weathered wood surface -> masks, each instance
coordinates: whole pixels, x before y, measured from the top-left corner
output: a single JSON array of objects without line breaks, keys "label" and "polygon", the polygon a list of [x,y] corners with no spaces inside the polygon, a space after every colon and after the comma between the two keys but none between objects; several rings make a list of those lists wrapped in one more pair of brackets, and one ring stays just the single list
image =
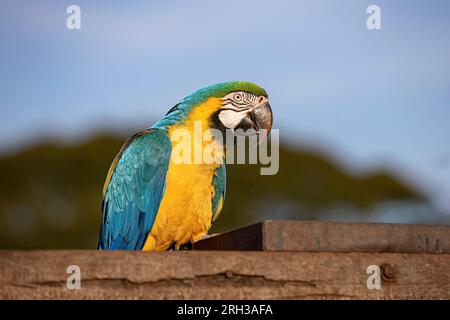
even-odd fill
[{"label": "weathered wood surface", "polygon": [[217,235],[196,243],[194,247],[197,250],[247,250],[270,251],[335,252],[372,252],[425,253],[450,253],[450,226],[438,225],[418,225],[396,224],[367,223],[310,221],[267,221],[260,223],[222,234]]},{"label": "weathered wood surface", "polygon": [[[450,299],[450,254],[390,253],[273,252],[200,251],[164,252],[147,252],[51,251],[0,251],[0,299],[183,299],[408,299]],[[367,267],[374,264],[382,266],[383,274],[380,290],[369,290],[366,285],[367,277]],[[69,265],[78,265],[81,270],[81,289],[68,290],[66,286],[67,277],[66,270]]]}]

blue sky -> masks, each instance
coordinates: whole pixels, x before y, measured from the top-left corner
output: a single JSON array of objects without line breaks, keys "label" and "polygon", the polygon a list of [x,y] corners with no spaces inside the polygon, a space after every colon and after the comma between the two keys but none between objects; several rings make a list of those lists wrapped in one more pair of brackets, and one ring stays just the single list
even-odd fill
[{"label": "blue sky", "polygon": [[[281,139],[315,146],[336,158],[342,165],[355,170],[381,166],[390,168],[431,195],[437,204],[450,212],[450,10],[450,1],[374,1],[323,1],[145,1],[6,1],[0,3],[0,151],[8,152],[47,136],[62,138],[79,137],[100,129],[115,130],[132,126],[150,125],[181,98],[199,88],[217,82],[231,80],[245,80],[257,82],[268,90],[274,111],[275,127],[280,128]],[[72,3],[81,7],[81,31],[71,31],[65,27],[66,9]],[[375,3],[381,7],[382,30],[370,31],[366,28],[367,6]]]}]

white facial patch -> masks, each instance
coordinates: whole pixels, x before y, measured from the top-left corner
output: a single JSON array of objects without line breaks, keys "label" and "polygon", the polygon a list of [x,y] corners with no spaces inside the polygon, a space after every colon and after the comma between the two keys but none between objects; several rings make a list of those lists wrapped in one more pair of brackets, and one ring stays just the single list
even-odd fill
[{"label": "white facial patch", "polygon": [[239,111],[231,110],[224,110],[219,113],[219,118],[223,125],[227,128],[233,129],[236,128],[241,121],[246,115],[248,111],[246,110]]}]

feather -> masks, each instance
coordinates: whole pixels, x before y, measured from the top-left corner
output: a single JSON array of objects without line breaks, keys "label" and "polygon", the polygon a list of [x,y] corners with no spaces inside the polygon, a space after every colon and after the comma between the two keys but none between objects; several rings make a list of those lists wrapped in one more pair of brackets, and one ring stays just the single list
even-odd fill
[{"label": "feather", "polygon": [[215,174],[213,178],[214,194],[212,198],[212,223],[217,219],[221,212],[223,204],[225,200],[226,192],[226,167],[225,163],[221,163],[223,164],[216,169]]},{"label": "feather", "polygon": [[171,149],[171,142],[166,132],[159,129],[150,129],[139,133],[127,140],[112,164],[104,190],[103,216],[98,249],[111,249],[138,250],[143,247],[155,220],[164,192],[167,170],[169,165]]}]

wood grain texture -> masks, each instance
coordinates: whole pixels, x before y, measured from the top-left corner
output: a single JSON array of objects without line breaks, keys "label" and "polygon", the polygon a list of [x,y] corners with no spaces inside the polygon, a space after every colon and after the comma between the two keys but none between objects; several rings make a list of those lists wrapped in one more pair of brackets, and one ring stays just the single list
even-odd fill
[{"label": "wood grain texture", "polygon": [[[192,251],[172,252],[158,252],[56,251],[0,251],[0,299],[450,299],[450,254],[398,253],[381,253],[285,252]],[[381,265],[383,272],[381,290],[368,290],[366,284],[367,279],[366,268],[372,264]],[[78,265],[81,269],[81,289],[70,290],[66,288],[66,270],[69,265]]]},{"label": "wood grain texture", "polygon": [[243,250],[325,252],[372,252],[423,253],[450,253],[450,226],[438,225],[417,225],[370,223],[342,222],[312,221],[267,221],[211,237],[195,244],[194,249],[199,250]]}]

